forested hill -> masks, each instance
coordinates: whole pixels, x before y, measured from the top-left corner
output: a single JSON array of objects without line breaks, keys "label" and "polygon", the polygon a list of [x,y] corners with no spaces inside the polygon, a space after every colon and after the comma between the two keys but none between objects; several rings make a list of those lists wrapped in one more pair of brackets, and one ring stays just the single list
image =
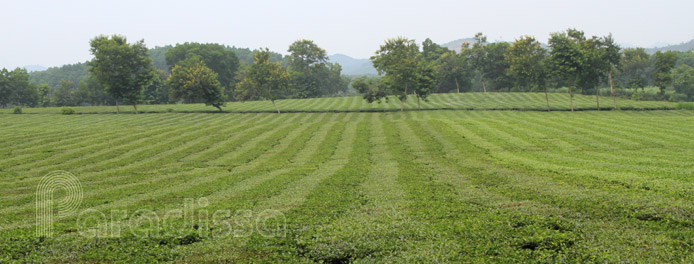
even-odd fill
[{"label": "forested hill", "polygon": [[[57,67],[51,67],[45,70],[39,71],[34,71],[29,73],[30,81],[35,84],[41,84],[45,83],[52,87],[57,87],[60,83],[61,80],[69,81],[77,85],[80,81],[85,80],[88,76],[88,68],[85,61],[73,64],[69,64]],[[155,67],[163,71],[169,71],[169,67],[166,62],[166,52],[174,46],[171,45],[164,46],[159,46],[149,49],[149,53]],[[252,53],[255,51],[247,48],[239,48],[232,46],[231,47],[227,46],[228,49],[233,50],[238,59],[241,64],[251,64],[253,61]],[[271,61],[278,61],[282,60],[282,54],[272,52]]]},{"label": "forested hill", "polygon": [[658,51],[674,51],[685,52],[694,50],[694,39],[692,39],[692,40],[678,44],[674,45],[670,45],[662,47],[650,48],[645,50],[652,55]]},{"label": "forested hill", "polygon": [[329,61],[331,62],[340,64],[342,67],[342,75],[351,75],[355,76],[360,75],[377,75],[377,72],[372,63],[369,59],[358,59],[342,54],[335,54],[329,56]]}]

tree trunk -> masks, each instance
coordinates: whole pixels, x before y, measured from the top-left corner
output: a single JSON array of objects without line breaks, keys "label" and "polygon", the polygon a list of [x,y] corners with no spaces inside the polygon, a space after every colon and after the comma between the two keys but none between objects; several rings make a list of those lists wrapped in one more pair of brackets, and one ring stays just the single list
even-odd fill
[{"label": "tree trunk", "polygon": [[615,110],[617,110],[616,98],[615,91],[613,85],[612,75],[612,71],[611,69],[608,75],[609,79],[609,82],[613,99],[614,109]]},{"label": "tree trunk", "polygon": [[569,86],[570,97],[571,111],[574,112],[573,100],[573,96],[572,89],[574,85],[575,80],[572,80],[571,83],[570,88]]},{"label": "tree trunk", "polygon": [[280,114],[281,113],[274,100],[271,100],[271,101],[273,105],[276,109],[277,113]]},{"label": "tree trunk", "polygon": [[117,114],[119,114],[120,113],[118,100],[115,100],[116,105],[117,109]]},{"label": "tree trunk", "polygon": [[[408,86],[406,82],[405,87],[404,97],[405,99],[407,98]],[[402,99],[400,99],[401,107],[401,112],[404,112],[404,100]]]},{"label": "tree trunk", "polygon": [[459,84],[457,78],[454,78],[457,90],[458,93],[460,93],[460,89]]},{"label": "tree trunk", "polygon": [[599,98],[599,87],[596,87],[596,98],[597,110],[600,111]]},{"label": "tree trunk", "polygon": [[136,114],[139,114],[139,112],[138,112],[136,103],[133,103],[133,106]]},{"label": "tree trunk", "polygon": [[545,86],[546,105],[547,103],[547,111],[550,112],[550,107],[549,103],[548,96],[547,88]]},{"label": "tree trunk", "polygon": [[418,94],[415,90],[414,93],[416,95],[418,108],[419,109],[421,110],[420,99],[420,98]]},{"label": "tree trunk", "polygon": [[484,94],[485,93],[487,92],[486,87],[486,86],[485,82],[483,78],[481,78],[482,83],[483,87]]}]

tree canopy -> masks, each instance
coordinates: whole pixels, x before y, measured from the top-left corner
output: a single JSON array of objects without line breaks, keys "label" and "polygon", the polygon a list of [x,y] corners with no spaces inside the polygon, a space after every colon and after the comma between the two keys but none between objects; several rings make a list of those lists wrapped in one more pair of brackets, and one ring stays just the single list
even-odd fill
[{"label": "tree canopy", "polygon": [[95,59],[88,62],[89,70],[106,90],[108,94],[116,100],[116,105],[118,105],[118,101],[124,99],[133,104],[137,114],[137,104],[142,98],[144,88],[152,83],[153,79],[157,77],[152,61],[147,52],[143,39],[129,45],[125,36],[114,35],[110,37],[102,35],[94,38],[90,42],[90,50]]}]

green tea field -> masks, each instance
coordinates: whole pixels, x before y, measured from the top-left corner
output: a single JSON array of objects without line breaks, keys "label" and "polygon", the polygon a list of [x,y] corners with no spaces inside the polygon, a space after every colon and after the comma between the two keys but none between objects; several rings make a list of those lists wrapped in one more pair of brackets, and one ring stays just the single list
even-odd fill
[{"label": "green tea field", "polygon": [[[505,110],[546,111],[547,107],[544,93],[449,93],[447,94],[433,94],[429,96],[428,101],[421,101],[421,107],[425,110]],[[297,99],[278,100],[277,104],[282,112],[383,112],[400,110],[400,101],[392,95],[387,102],[369,104],[359,96],[348,97]],[[179,105],[138,105],[138,111],[147,113],[168,112],[219,112],[215,108],[201,104],[183,104]],[[249,113],[276,112],[270,101],[250,101],[248,102],[230,102],[224,108],[224,112]],[[674,109],[678,107],[676,103],[657,101],[634,101],[617,98],[617,103],[620,109],[627,110],[641,110]],[[549,93],[550,109],[555,110],[570,110],[569,94]],[[596,110],[596,97],[576,94],[574,98],[574,105],[576,110]],[[76,113],[116,113],[116,108],[112,106],[108,107],[98,106],[96,107],[74,107]],[[61,108],[57,107],[25,109],[24,113],[60,113]],[[600,97],[600,105],[602,110],[611,110],[613,106],[612,97]],[[417,99],[411,94],[403,106],[407,110],[417,109]],[[132,106],[121,106],[121,112],[134,112]],[[11,113],[13,109],[0,109],[0,113]]]},{"label": "green tea field", "polygon": [[[142,114],[98,114],[115,112],[115,107],[76,107],[76,115],[61,115],[58,108],[27,109],[19,116],[5,109],[0,114],[0,262],[75,263],[225,262],[306,263],[433,263],[437,262],[494,263],[544,262],[558,263],[693,263],[694,253],[694,111],[675,110],[675,103],[619,100],[620,108],[650,111],[544,111],[544,94],[435,94],[422,107],[431,111],[382,111],[400,108],[396,100],[370,106],[358,97],[278,101],[280,108],[290,113],[275,114],[269,102],[230,103],[222,114],[202,105],[141,106]],[[57,184],[49,197],[40,187],[45,176],[57,172],[72,174],[79,184],[79,197]],[[43,199],[52,199],[50,232],[38,233]],[[551,94],[550,102],[555,110],[568,110],[568,95]],[[594,109],[595,97],[577,96],[574,103],[582,110]],[[611,98],[602,98],[601,107],[611,108]],[[78,205],[68,210],[69,199],[78,200]],[[409,99],[406,107],[415,110],[416,101]],[[133,111],[131,106],[121,106],[121,111]]]}]

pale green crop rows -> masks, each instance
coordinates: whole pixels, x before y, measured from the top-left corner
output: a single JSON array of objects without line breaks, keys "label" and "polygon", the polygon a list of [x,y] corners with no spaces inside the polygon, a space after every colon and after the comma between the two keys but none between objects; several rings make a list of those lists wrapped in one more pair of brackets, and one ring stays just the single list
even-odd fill
[{"label": "pale green crop rows", "polygon": [[[427,101],[421,101],[422,109],[435,110],[531,110],[546,111],[545,95],[541,93],[449,93],[447,94],[432,94]],[[277,100],[277,104],[281,111],[288,112],[319,112],[370,111],[400,111],[400,101],[393,96],[386,102],[369,104],[359,96],[349,97]],[[215,108],[198,104],[186,104],[184,105],[142,105],[137,108],[142,112],[218,112]],[[276,112],[270,101],[250,101],[248,102],[230,102],[223,108],[225,112],[251,113],[256,112]],[[622,109],[675,109],[678,104],[669,102],[643,101],[637,101],[617,99],[618,106]],[[549,94],[551,110],[570,110],[569,94]],[[574,95],[574,104],[576,110],[596,110],[595,96]],[[76,113],[116,113],[116,106],[106,106],[104,107],[74,107]],[[24,113],[51,113],[58,114],[62,111],[60,107],[24,109]],[[612,98],[608,97],[600,97],[600,109],[607,110],[613,109]],[[417,109],[417,104],[415,96],[409,96],[404,106],[407,111]],[[134,112],[132,106],[124,105],[120,107],[122,112]],[[13,109],[0,109],[0,113],[11,113]]]},{"label": "pale green crop rows", "polygon": [[[442,110],[375,113],[259,113],[239,114],[177,113],[104,115],[0,114],[0,255],[0,262],[192,262],[412,262],[693,262],[694,246],[694,139],[694,111],[591,111],[581,112],[453,111]],[[36,186],[43,175],[56,170],[70,171],[80,180],[85,194],[80,208],[102,211],[147,209],[159,213],[182,208],[187,198],[206,198],[205,211],[257,212],[270,208],[282,213],[286,222],[285,237],[266,237],[253,232],[237,237],[224,237],[201,222],[173,222],[178,234],[153,234],[144,238],[126,234],[116,238],[82,238],[75,214],[57,220],[53,237],[41,238],[34,236]],[[301,101],[300,109],[359,109],[360,100],[348,98]],[[498,99],[513,104],[523,104],[522,94]],[[98,230],[102,222],[88,219],[83,225]],[[440,104],[454,95],[432,98],[431,104]],[[204,229],[206,233],[185,241],[186,235]],[[124,225],[129,219],[122,217],[115,221]],[[203,106],[190,106],[194,112]]]}]

